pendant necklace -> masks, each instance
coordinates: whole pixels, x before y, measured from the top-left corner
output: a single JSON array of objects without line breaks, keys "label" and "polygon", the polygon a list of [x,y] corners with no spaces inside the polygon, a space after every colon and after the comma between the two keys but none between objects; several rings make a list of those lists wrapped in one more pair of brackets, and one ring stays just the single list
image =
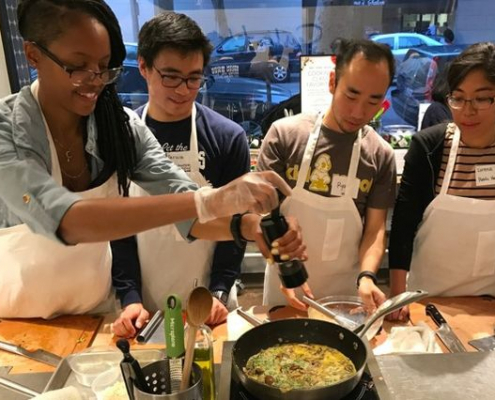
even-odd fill
[{"label": "pendant necklace", "polygon": [[53,136],[52,137],[53,139],[56,144],[62,149],[64,153],[63,153],[66,159],[67,163],[70,163],[73,157],[73,154],[72,149],[75,143],[76,142],[74,142],[67,148],[58,140]]}]

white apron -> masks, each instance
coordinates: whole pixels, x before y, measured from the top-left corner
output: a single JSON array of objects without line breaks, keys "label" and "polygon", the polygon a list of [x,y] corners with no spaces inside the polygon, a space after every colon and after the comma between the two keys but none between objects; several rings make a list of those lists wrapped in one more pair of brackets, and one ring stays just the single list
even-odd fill
[{"label": "white apron", "polygon": [[[115,303],[109,295],[111,286],[111,250],[108,242],[75,245],[67,246],[33,232],[24,224],[0,229],[0,318],[28,318],[35,317],[50,318],[64,314],[80,314],[90,312],[104,312],[113,311],[112,307]],[[112,186],[117,184],[113,178],[97,188],[78,193],[85,199],[108,197],[116,192]],[[49,130],[45,120],[45,125],[50,148],[53,178],[62,186],[62,177],[57,153]],[[32,84],[33,95],[37,100],[38,82]]]},{"label": "white apron", "polygon": [[[361,218],[352,198],[352,193],[356,192],[357,181],[356,176],[360,157],[361,137],[361,130],[354,143],[349,167],[347,183],[344,195],[340,197],[327,197],[308,191],[304,189],[305,180],[309,175],[310,167],[317,143],[324,114],[320,114],[309,137],[301,165],[296,185],[291,196],[287,198],[281,206],[281,210],[284,215],[296,217],[303,231],[309,260],[305,262],[309,277],[308,282],[316,298],[332,295],[356,295],[356,278],[359,272],[359,248],[363,227]],[[286,300],[280,290],[280,280],[278,276],[278,268],[274,265],[266,265],[265,274],[263,304],[271,306],[281,304],[286,304]]]},{"label": "white apron", "polygon": [[440,194],[431,202],[425,211],[422,222],[416,235],[410,271],[408,279],[408,290],[423,289],[429,292],[433,296],[469,296],[486,294],[495,295],[495,201],[480,200],[449,195],[448,190],[454,167],[460,140],[460,130],[456,129]]},{"label": "white apron", "polygon": [[[197,240],[191,243],[184,240],[175,226],[171,224],[137,234],[138,250],[141,268],[143,304],[147,310],[152,311],[163,309],[167,296],[172,293],[178,294],[182,299],[185,307],[187,298],[197,279],[198,285],[208,286],[210,271],[216,242],[203,240]],[[196,123],[196,108],[193,104],[191,119],[191,130],[189,151],[173,152],[166,153],[169,159],[186,171],[190,178],[200,186],[208,185],[200,170]],[[131,196],[147,196],[148,193],[135,184],[131,184]],[[145,122],[148,108],[146,103],[141,119]]]}]

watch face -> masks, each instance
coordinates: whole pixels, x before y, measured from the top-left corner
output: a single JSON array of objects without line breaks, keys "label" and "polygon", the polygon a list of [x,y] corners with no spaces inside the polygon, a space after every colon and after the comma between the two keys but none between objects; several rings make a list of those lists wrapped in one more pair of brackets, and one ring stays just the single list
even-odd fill
[{"label": "watch face", "polygon": [[228,300],[228,295],[226,292],[220,291],[216,291],[212,293],[212,295],[225,305],[227,304]]}]

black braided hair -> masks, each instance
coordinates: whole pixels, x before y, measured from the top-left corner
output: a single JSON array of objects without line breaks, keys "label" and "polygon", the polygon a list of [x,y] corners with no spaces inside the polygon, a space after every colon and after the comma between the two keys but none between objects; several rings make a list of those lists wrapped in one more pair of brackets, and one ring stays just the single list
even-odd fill
[{"label": "black braided hair", "polygon": [[[110,38],[111,54],[109,68],[121,67],[126,53],[119,24],[115,15],[108,5],[102,0],[19,0],[17,12],[19,30],[25,41],[32,41],[47,46],[67,29],[65,15],[76,12],[82,12],[98,20],[107,30]],[[105,171],[117,172],[119,191],[127,197],[130,183],[129,178],[136,164],[136,153],[134,137],[129,121],[129,117],[123,108],[118,97],[115,84],[106,85],[98,99],[94,112],[98,133],[98,140],[99,155],[105,163]]]}]

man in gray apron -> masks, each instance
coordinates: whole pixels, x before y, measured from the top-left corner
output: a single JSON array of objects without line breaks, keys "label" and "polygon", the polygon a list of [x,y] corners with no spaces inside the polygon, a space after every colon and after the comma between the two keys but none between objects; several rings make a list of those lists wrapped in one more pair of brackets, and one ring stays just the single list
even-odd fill
[{"label": "man in gray apron", "polygon": [[[258,162],[258,170],[274,170],[293,187],[293,195],[282,204],[282,213],[297,217],[305,235],[308,254],[307,268],[309,276],[308,282],[315,297],[320,298],[331,295],[354,295],[358,285],[360,294],[368,309],[372,310],[384,300],[385,296],[376,285],[376,272],[380,265],[385,249],[385,226],[387,211],[393,205],[395,197],[396,171],[393,149],[367,124],[380,108],[394,74],[393,56],[387,47],[368,41],[351,41],[342,43],[336,58],[336,69],[330,73],[329,89],[334,98],[326,114],[301,114],[275,121],[264,140]],[[304,305],[296,296],[294,290],[281,289],[274,267],[267,266],[265,274],[264,303],[270,306],[287,302],[295,307],[305,309]]]},{"label": "man in gray apron", "polygon": [[[245,132],[239,125],[195,101],[197,94],[203,83],[203,68],[207,65],[212,48],[208,40],[195,22],[185,15],[172,12],[163,12],[144,24],[140,32],[138,51],[140,72],[148,84],[149,102],[135,111],[155,135],[169,159],[179,166],[200,186],[220,187],[249,171],[250,155]],[[216,324],[224,321],[228,313],[227,306],[234,307],[237,303],[234,281],[239,275],[245,247],[239,247],[233,242],[217,242],[200,240],[190,243],[184,240],[174,226],[170,225],[137,234],[138,258],[134,238],[129,238],[114,246],[113,280],[124,309],[113,330],[125,336],[135,334],[133,323],[137,327],[141,326],[150,311],[162,308],[169,293],[177,293],[185,300],[195,281],[209,287],[214,297],[214,303],[208,323]],[[134,184],[131,191],[134,196],[148,195],[145,191]],[[172,263],[165,276],[161,274],[165,260]],[[119,326],[125,328],[121,333]]]}]

